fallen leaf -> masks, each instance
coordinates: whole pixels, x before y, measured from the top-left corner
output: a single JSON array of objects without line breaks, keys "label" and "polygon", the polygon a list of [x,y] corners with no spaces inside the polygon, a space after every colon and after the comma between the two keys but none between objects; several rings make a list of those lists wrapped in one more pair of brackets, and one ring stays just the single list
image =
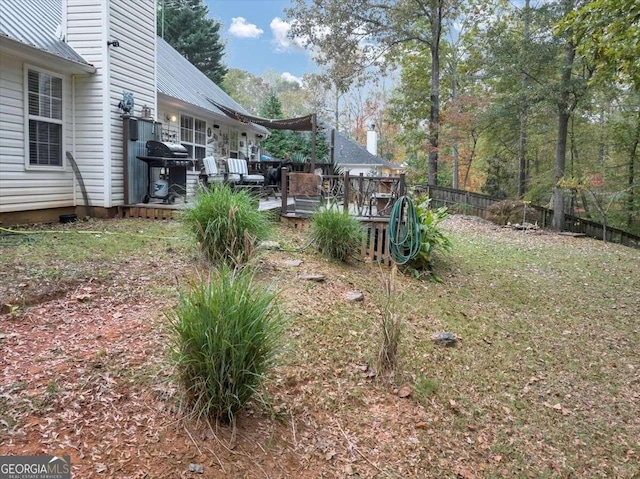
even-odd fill
[{"label": "fallen leaf", "polygon": [[456,471],[457,476],[463,479],[478,479],[478,476],[467,466],[459,466]]}]

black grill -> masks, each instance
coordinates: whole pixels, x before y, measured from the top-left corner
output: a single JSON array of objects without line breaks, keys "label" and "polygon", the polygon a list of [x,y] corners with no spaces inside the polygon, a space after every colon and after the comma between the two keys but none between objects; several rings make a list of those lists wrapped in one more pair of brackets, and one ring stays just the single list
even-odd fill
[{"label": "black grill", "polygon": [[[187,168],[193,166],[193,160],[188,157],[188,150],[182,145],[177,143],[163,142],[152,140],[146,141],[146,156],[137,156],[137,158],[147,163],[148,169],[148,194],[145,195],[143,202],[146,203],[152,198],[162,199],[166,203],[173,203],[177,194],[186,195],[186,174]],[[161,168],[160,177],[168,182],[168,190],[167,194],[159,196],[153,193],[151,168]]]},{"label": "black grill", "polygon": [[188,158],[188,151],[184,146],[178,143],[163,142],[152,140],[146,142],[147,156],[151,157],[174,158]]}]

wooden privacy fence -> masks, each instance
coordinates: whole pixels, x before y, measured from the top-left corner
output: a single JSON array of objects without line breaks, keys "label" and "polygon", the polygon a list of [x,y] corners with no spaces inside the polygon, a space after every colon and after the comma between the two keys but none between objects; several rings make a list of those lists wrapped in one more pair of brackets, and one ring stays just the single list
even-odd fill
[{"label": "wooden privacy fence", "polygon": [[[477,193],[436,186],[420,185],[414,185],[416,194],[425,193],[432,199],[432,207],[446,206],[458,212],[478,216],[487,219],[489,215],[489,208],[494,204],[505,200]],[[640,248],[640,237],[620,229],[602,225],[600,223],[565,213],[565,231],[582,234],[591,237],[602,240],[606,229],[606,241],[616,243],[635,248]],[[553,210],[536,205],[527,205],[527,220],[531,221],[532,214],[539,227],[548,228],[552,225]]]}]

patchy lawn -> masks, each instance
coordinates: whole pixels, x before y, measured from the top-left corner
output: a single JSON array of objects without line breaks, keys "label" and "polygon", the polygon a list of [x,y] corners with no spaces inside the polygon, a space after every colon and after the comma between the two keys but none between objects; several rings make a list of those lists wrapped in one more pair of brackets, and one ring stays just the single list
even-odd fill
[{"label": "patchy lawn", "polygon": [[[267,252],[260,261],[260,278],[278,283],[291,321],[279,367],[269,377],[265,391],[240,418],[236,433],[222,426],[188,423],[181,418],[179,393],[165,354],[170,346],[164,314],[201,266],[193,244],[185,238],[179,222],[117,220],[39,227],[24,235],[0,235],[0,454],[70,454],[76,478],[357,477],[494,478],[509,477],[634,478],[640,461],[640,356],[639,352],[640,251],[587,239],[501,229],[476,219],[455,216],[443,225],[455,245],[452,253],[439,259],[437,271],[444,284],[399,278],[397,312],[404,320],[400,367],[390,383],[376,377],[373,368],[384,301],[382,278],[389,270],[367,262],[342,265],[327,261],[308,249],[305,234],[279,226],[277,235],[283,250]],[[438,331],[454,332],[460,337],[458,348],[435,346],[431,336]],[[363,302],[349,302],[344,294],[354,291],[365,293]],[[321,283],[302,278],[310,273],[326,275]],[[188,472],[191,464],[202,466],[204,473]]]}]

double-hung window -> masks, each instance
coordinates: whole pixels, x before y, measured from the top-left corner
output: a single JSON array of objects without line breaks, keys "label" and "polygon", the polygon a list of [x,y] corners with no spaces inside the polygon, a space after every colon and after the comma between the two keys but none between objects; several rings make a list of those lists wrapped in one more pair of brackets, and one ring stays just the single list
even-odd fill
[{"label": "double-hung window", "polygon": [[62,78],[51,74],[28,68],[26,82],[28,110],[28,166],[44,166],[63,167],[63,102],[62,97],[63,83]]},{"label": "double-hung window", "polygon": [[197,159],[203,159],[206,154],[206,122],[202,120],[188,116],[181,115],[180,142],[187,148],[190,157]]}]

